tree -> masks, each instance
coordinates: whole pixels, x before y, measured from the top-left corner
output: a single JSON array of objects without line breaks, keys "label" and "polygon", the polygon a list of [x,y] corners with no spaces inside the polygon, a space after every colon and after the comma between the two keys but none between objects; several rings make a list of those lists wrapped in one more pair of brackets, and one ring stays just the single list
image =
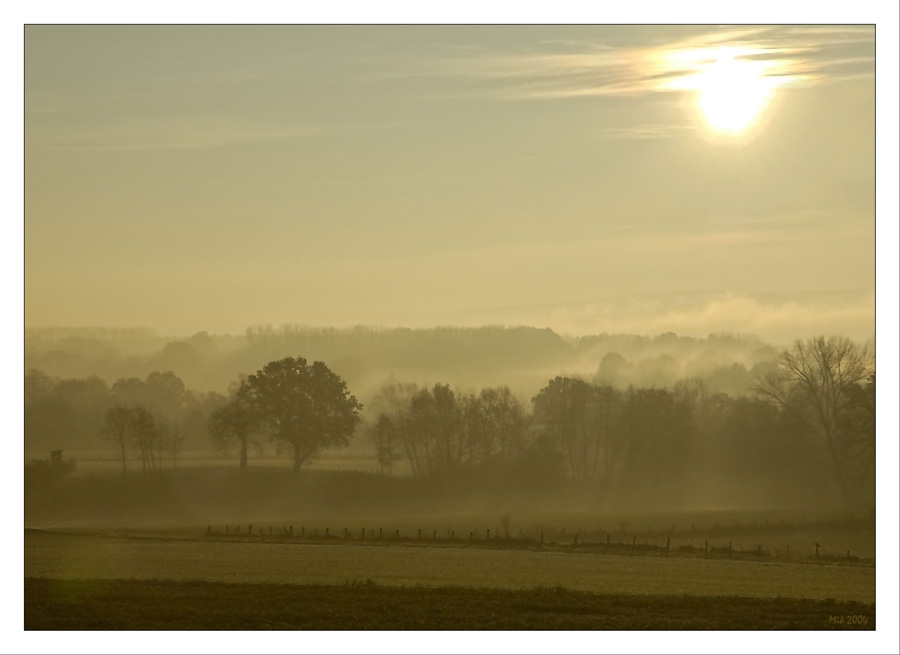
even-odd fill
[{"label": "tree", "polygon": [[689,396],[681,390],[678,394],[665,389],[651,388],[630,388],[625,395],[620,424],[626,448],[625,461],[629,483],[634,489],[641,489],[648,500],[657,502],[663,499],[674,500],[673,495],[683,491],[683,485],[687,479],[691,445],[695,432],[692,403]]},{"label": "tree", "polygon": [[619,442],[616,427],[616,418],[620,410],[621,401],[619,392],[610,386],[599,386],[580,379],[557,376],[533,398],[535,419],[545,434],[564,456],[571,477],[578,482],[603,478],[606,484],[611,482],[618,453]]},{"label": "tree", "polygon": [[261,417],[257,408],[252,401],[250,389],[244,382],[224,405],[211,413],[208,422],[208,430],[214,441],[220,449],[228,449],[235,444],[239,447],[241,473],[246,472],[248,459],[248,447],[252,441],[254,433],[260,429]]},{"label": "tree", "polygon": [[379,391],[372,400],[369,407],[379,414],[384,414],[390,419],[392,432],[399,440],[399,445],[410,464],[413,475],[424,475],[427,466],[424,444],[419,444],[411,429],[410,414],[411,399],[418,392],[419,388],[415,383],[403,383],[395,380],[393,374],[381,387]]},{"label": "tree", "polygon": [[108,409],[105,418],[105,423],[101,429],[101,433],[110,439],[119,447],[123,470],[123,477],[127,476],[127,440],[131,422],[132,410],[127,407],[120,404],[117,404]]},{"label": "tree", "polygon": [[136,405],[131,410],[128,430],[134,443],[141,455],[143,472],[153,474],[159,472],[161,468],[161,433],[155,417],[147,408],[141,405]]},{"label": "tree", "polygon": [[864,384],[851,384],[844,389],[845,399],[838,425],[841,443],[851,464],[848,474],[851,480],[860,490],[860,502],[870,508],[874,508],[875,496],[875,443],[876,439],[875,406],[875,374],[873,373]]},{"label": "tree", "polygon": [[507,386],[482,389],[478,397],[479,414],[484,426],[484,451],[489,459],[507,460],[520,454],[525,445],[524,441],[527,421],[522,403],[512,393]]},{"label": "tree", "polygon": [[858,347],[846,338],[819,336],[805,341],[796,341],[793,347],[779,355],[779,370],[758,380],[756,391],[779,407],[795,416],[826,451],[839,489],[847,506],[851,507],[858,503],[850,470],[854,467],[852,450],[848,449],[843,428],[846,424],[854,391],[874,373],[872,357],[865,347]]},{"label": "tree", "polygon": [[429,473],[444,472],[455,470],[469,461],[471,454],[467,446],[462,416],[455,394],[448,385],[438,383],[431,389],[423,388],[411,398],[409,414],[412,439],[423,447]]},{"label": "tree", "polygon": [[53,391],[56,383],[54,379],[37,369],[31,369],[25,374],[24,381],[24,401],[26,405],[36,402],[50,395]]},{"label": "tree", "polygon": [[375,423],[369,430],[369,435],[376,447],[376,457],[380,465],[382,473],[391,474],[393,463],[400,460],[402,456],[398,449],[399,443],[397,426],[390,416],[380,412]]},{"label": "tree", "polygon": [[349,392],[345,382],[322,362],[307,363],[307,359],[289,357],[269,364],[246,379],[248,396],[260,414],[273,439],[291,451],[294,473],[299,472],[304,462],[328,447],[346,447],[359,419],[358,412],[363,407]]}]

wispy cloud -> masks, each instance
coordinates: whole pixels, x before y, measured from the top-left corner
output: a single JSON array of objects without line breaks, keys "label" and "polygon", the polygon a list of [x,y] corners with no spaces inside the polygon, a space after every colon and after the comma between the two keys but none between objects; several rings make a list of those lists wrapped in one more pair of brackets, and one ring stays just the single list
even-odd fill
[{"label": "wispy cloud", "polygon": [[698,88],[698,77],[710,63],[715,61],[721,48],[727,46],[735,59],[754,66],[761,77],[769,79],[772,84],[823,84],[846,78],[874,74],[874,29],[865,26],[755,27],[748,26],[717,30],[654,46],[615,46],[604,43],[566,42],[566,52],[559,52],[559,42],[541,42],[529,52],[499,52],[424,61],[419,65],[418,74],[459,76],[492,82],[485,92],[501,99],[537,100],[593,96],[637,96],[650,93],[694,90]]}]

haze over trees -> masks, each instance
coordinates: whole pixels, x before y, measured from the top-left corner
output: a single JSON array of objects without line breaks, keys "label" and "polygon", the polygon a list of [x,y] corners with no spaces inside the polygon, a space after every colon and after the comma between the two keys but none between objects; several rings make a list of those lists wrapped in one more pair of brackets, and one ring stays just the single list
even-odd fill
[{"label": "haze over trees", "polygon": [[[408,379],[389,373],[369,392],[364,410],[351,383],[325,363],[294,356],[278,358],[232,383],[228,394],[192,391],[172,370],[119,378],[109,385],[99,377],[60,379],[32,369],[25,376],[26,450],[106,448],[126,476],[137,470],[152,477],[174,470],[182,453],[214,450],[235,455],[238,468],[246,471],[254,454],[287,456],[295,473],[321,455],[350,446],[384,475],[440,480],[476,489],[485,484],[514,489],[572,488],[607,503],[648,507],[703,506],[727,500],[751,505],[832,503],[863,509],[874,505],[874,364],[867,348],[836,337],[816,337],[779,352],[750,338],[718,337],[694,341],[669,334],[653,338],[602,336],[567,345],[569,362],[579,360],[583,374],[552,370],[537,385],[462,385],[450,378],[424,384],[425,376]],[[468,367],[502,331],[447,331],[440,334],[458,339],[456,372]],[[326,334],[344,346],[358,338],[387,344],[397,333],[270,333],[267,348],[276,353],[293,338],[321,339]],[[536,358],[525,350],[521,369],[509,361],[493,375],[519,380]],[[511,330],[514,342],[529,334],[544,343],[552,333]],[[438,333],[425,333],[415,338],[434,339]],[[357,370],[358,380],[374,376]]]},{"label": "haze over trees", "polygon": [[[250,328],[242,335],[212,335],[202,332],[186,338],[159,336],[148,331],[26,328],[25,347],[25,370],[39,370],[52,377],[64,379],[96,377],[109,385],[122,378],[143,378],[155,371],[173,371],[192,391],[226,393],[235,378],[254,372],[263,363],[302,353],[308,360],[328,362],[363,401],[372,397],[392,374],[398,379],[478,388],[508,386],[514,393],[530,397],[556,374],[578,375],[618,386],[665,386],[680,378],[704,378],[712,390],[738,395],[749,393],[760,367],[774,367],[779,349],[748,335],[712,334],[705,338],[685,337],[668,333],[652,336],[613,334],[567,337],[547,329],[512,327],[407,329],[353,328],[317,328],[286,325],[277,328],[266,326]],[[607,365],[615,359],[618,368]]]}]

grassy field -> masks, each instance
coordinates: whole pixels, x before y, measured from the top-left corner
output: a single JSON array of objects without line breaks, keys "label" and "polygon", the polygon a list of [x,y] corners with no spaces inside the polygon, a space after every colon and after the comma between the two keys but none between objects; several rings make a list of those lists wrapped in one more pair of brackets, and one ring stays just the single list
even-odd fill
[{"label": "grassy field", "polygon": [[596,594],[556,588],[510,589],[455,587],[385,587],[368,581],[341,585],[232,584],[198,581],[121,580],[25,578],[25,630],[621,630],[875,630],[874,604],[852,601],[625,594]]},{"label": "grassy field", "polygon": [[260,584],[340,585],[355,580],[370,580],[384,586],[476,586],[518,589],[559,586],[592,593],[803,598],[849,600],[868,603],[875,601],[875,570],[873,565],[794,562],[746,559],[659,556],[627,551],[556,549],[507,549],[463,542],[456,545],[385,541],[353,542],[262,539],[230,540],[201,536],[175,538],[155,533],[130,533],[126,536],[50,532],[30,530],[25,532],[24,567],[25,576],[62,579],[125,578],[192,580]]}]

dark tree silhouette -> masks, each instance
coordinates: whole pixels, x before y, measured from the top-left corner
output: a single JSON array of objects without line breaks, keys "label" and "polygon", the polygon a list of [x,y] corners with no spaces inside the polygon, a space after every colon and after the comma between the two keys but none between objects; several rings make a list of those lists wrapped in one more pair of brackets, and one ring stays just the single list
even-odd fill
[{"label": "dark tree silhouette", "polygon": [[564,456],[571,476],[576,481],[603,479],[604,483],[609,484],[614,474],[619,444],[615,425],[620,403],[620,393],[611,387],[595,385],[581,379],[557,376],[533,398],[535,420],[545,436],[549,438]]},{"label": "dark tree silhouette", "polygon": [[389,415],[380,412],[375,423],[369,430],[369,435],[376,447],[376,457],[383,473],[391,474],[393,463],[400,460],[402,456],[400,450],[400,440],[397,427]]},{"label": "dark tree silhouette", "polygon": [[289,357],[269,364],[246,380],[247,394],[258,410],[272,437],[291,451],[294,473],[299,472],[304,462],[327,447],[346,447],[359,420],[358,411],[363,407],[349,392],[345,382],[322,362],[307,363],[307,359]]},{"label": "dark tree silhouette", "polygon": [[386,415],[390,420],[393,433],[399,440],[399,446],[409,462],[414,476],[425,474],[427,465],[425,455],[424,445],[417,442],[411,429],[410,410],[411,399],[419,390],[418,385],[411,383],[403,383],[396,380],[392,376],[381,387],[379,391],[372,400],[370,407],[379,413]]},{"label": "dark tree silhouette", "polygon": [[423,445],[430,473],[453,471],[468,462],[471,456],[465,437],[462,418],[455,394],[448,385],[438,383],[431,389],[422,389],[410,399],[410,428],[414,441]]},{"label": "dark tree silhouette", "polygon": [[161,468],[161,434],[157,421],[152,412],[142,405],[136,405],[131,411],[129,423],[129,432],[135,445],[141,454],[143,472],[153,474],[160,472]]},{"label": "dark tree silhouette", "polygon": [[120,451],[123,470],[123,477],[127,476],[127,454],[128,438],[132,417],[132,410],[129,408],[120,404],[116,404],[108,409],[105,418],[105,423],[101,429],[101,433],[116,444]]},{"label": "dark tree silhouette", "polygon": [[665,497],[670,500],[675,499],[687,476],[691,445],[695,430],[690,399],[665,389],[647,388],[630,389],[625,394],[621,422],[621,428],[626,447],[625,466],[631,484],[643,489],[649,499],[656,501]]},{"label": "dark tree silhouette", "polygon": [[258,409],[252,401],[249,387],[245,383],[235,392],[225,405],[212,412],[208,421],[208,430],[214,441],[220,449],[228,449],[236,444],[239,450],[240,458],[240,469],[242,473],[246,472],[248,460],[248,448],[254,435],[260,428],[262,419]]},{"label": "dark tree silhouette", "polygon": [[850,507],[858,503],[850,471],[854,465],[843,438],[842,425],[846,422],[852,389],[861,385],[873,374],[873,362],[866,348],[857,346],[845,338],[819,336],[805,341],[796,341],[792,348],[783,352],[779,359],[780,369],[758,381],[756,391],[798,419],[826,450],[837,482],[846,504]]}]

